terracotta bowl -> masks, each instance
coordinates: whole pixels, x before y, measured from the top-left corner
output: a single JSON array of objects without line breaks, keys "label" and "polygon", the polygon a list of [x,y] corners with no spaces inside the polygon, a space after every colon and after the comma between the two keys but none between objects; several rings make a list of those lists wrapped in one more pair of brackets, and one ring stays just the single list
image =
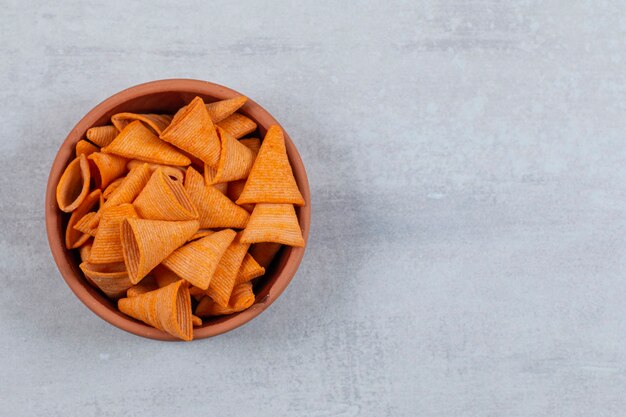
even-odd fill
[{"label": "terracotta bowl", "polygon": [[[152,113],[173,113],[198,95],[207,102],[230,98],[241,94],[231,89],[205,81],[181,79],[155,81],[135,86],[118,93],[105,100],[86,114],[70,132],[58,151],[51,169],[47,186],[45,202],[46,227],[50,247],[59,271],[75,295],[91,310],[100,317],[116,327],[137,335],[158,340],[176,340],[170,335],[120,313],[114,303],[87,282],[79,268],[79,258],[76,250],[68,251],[64,244],[64,232],[69,216],[58,209],[55,197],[55,189],[65,167],[75,156],[75,144],[84,137],[88,127],[108,124],[112,115],[121,112]],[[264,275],[255,286],[257,297],[255,304],[243,312],[209,319],[199,328],[194,328],[194,339],[211,337],[234,329],[248,322],[263,312],[280,296],[294,276],[304,255],[304,248],[285,247],[280,251]],[[305,242],[308,237],[310,222],[310,191],[304,165],[294,144],[285,131],[286,148],[296,180],[306,203],[304,207],[296,209]],[[249,100],[239,111],[254,120],[258,125],[258,133],[262,139],[270,125],[279,124],[269,112],[253,101]]]}]

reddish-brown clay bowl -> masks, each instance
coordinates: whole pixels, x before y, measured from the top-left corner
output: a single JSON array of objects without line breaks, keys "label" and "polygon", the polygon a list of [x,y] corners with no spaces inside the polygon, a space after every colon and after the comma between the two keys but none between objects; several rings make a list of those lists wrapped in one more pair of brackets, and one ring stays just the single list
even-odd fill
[{"label": "reddish-brown clay bowl", "polygon": [[[75,144],[84,137],[88,127],[108,124],[112,115],[121,112],[152,113],[173,113],[198,95],[207,102],[235,97],[241,94],[226,87],[205,81],[184,79],[170,79],[150,82],[132,87],[116,94],[105,100],[85,115],[71,131],[59,149],[51,169],[47,186],[45,202],[46,227],[50,247],[59,271],[75,295],[93,312],[116,327],[137,335],[158,340],[175,340],[172,336],[122,314],[117,309],[115,304],[87,282],[78,266],[79,262],[77,251],[68,251],[64,244],[64,232],[69,216],[58,209],[55,197],[55,189],[65,167],[74,157]],[[201,328],[194,329],[194,339],[208,338],[235,329],[256,317],[271,305],[283,292],[295,274],[304,254],[304,248],[283,247],[264,276],[255,286],[257,300],[253,306],[242,312],[207,320]],[[306,203],[304,207],[296,208],[304,239],[308,239],[310,223],[310,190],[304,166],[299,154],[289,135],[285,132],[286,147],[296,180]],[[258,124],[258,132],[263,138],[269,126],[279,123],[267,111],[254,101],[249,101],[239,110]]]}]

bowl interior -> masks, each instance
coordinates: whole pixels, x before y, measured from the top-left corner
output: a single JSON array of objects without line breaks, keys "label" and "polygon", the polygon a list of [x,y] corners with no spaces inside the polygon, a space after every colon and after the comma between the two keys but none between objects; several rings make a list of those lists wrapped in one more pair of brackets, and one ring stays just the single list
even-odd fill
[{"label": "bowl interior", "polygon": [[[203,81],[189,80],[164,80],[136,86],[115,95],[103,102],[86,115],[69,134],[58,153],[50,174],[46,199],[46,218],[49,240],[53,255],[61,273],[72,290],[88,307],[105,320],[118,327],[141,336],[163,340],[176,340],[168,334],[137,321],[119,312],[114,303],[86,281],[79,267],[80,259],[77,250],[68,251],[64,244],[65,229],[70,216],[60,211],[56,205],[54,190],[65,167],[75,156],[74,149],[77,142],[85,137],[86,130],[91,127],[109,124],[112,115],[122,112],[145,113],[174,113],[197,96],[208,102],[234,97],[240,94],[221,86]],[[233,329],[256,317],[280,295],[295,273],[305,249],[283,246],[266,272],[255,285],[256,302],[253,306],[243,312],[203,320],[203,326],[194,330],[194,339],[216,335]],[[285,131],[285,140],[288,154],[296,180],[306,202],[306,207],[296,208],[305,241],[308,237],[310,214],[310,194],[304,167],[295,147]],[[277,120],[250,99],[239,111],[256,122],[259,128],[251,136],[263,138],[267,130]]]}]

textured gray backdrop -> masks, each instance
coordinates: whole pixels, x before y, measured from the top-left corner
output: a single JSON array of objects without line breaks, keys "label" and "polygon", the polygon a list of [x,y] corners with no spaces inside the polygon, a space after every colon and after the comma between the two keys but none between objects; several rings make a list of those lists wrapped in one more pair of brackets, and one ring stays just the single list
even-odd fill
[{"label": "textured gray backdrop", "polygon": [[[166,2],[152,1],[0,1],[0,229],[0,415],[65,416],[220,415],[275,416],[624,416],[626,381],[626,143],[626,20],[623,1],[513,1],[485,0],[359,1],[226,1]],[[44,190],[53,155],[69,130],[93,106],[116,91],[141,82],[174,77],[204,79],[231,86],[261,103],[279,119],[297,144],[307,167],[313,195],[311,240],[301,269],[282,297],[262,316],[230,334],[188,344],[155,342],[124,333],[97,318],[74,297],[57,272],[46,242],[43,213]]]}]

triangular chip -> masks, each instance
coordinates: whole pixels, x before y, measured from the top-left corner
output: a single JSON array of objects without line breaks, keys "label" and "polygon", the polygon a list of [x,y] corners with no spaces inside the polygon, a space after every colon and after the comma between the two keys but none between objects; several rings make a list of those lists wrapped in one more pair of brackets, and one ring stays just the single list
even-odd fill
[{"label": "triangular chip", "polygon": [[86,197],[89,192],[90,178],[90,168],[86,156],[82,154],[71,162],[66,168],[60,179],[56,189],[56,198],[60,209],[65,212],[72,212],[79,206]]},{"label": "triangular chip", "polygon": [[[111,207],[122,204],[128,203],[132,203],[144,188],[151,177],[152,173],[147,163],[145,163],[131,170],[128,174],[109,196],[105,202],[103,207]],[[108,190],[111,185],[106,189]]]},{"label": "triangular chip", "polygon": [[127,172],[127,159],[120,156],[100,152],[96,152],[89,155],[88,159],[92,177],[94,180],[96,188],[105,189],[112,182],[123,175]]},{"label": "triangular chip", "polygon": [[198,213],[188,194],[183,185],[180,181],[176,181],[165,175],[161,169],[156,169],[143,189],[136,198],[133,203],[140,217],[147,219],[160,220],[168,220],[177,221],[198,219]]},{"label": "triangular chip", "polygon": [[[243,190],[245,186],[246,180],[239,180],[233,181],[228,183],[226,195],[233,201],[237,201]],[[254,204],[241,204],[240,207],[244,208],[247,212],[251,213],[254,208]]]},{"label": "triangular chip", "polygon": [[210,235],[216,232],[212,231],[214,230],[206,229],[199,229],[194,235],[190,237],[189,241],[191,241],[199,239]]},{"label": "triangular chip", "polygon": [[265,268],[258,264],[256,260],[248,252],[244,258],[236,279],[235,284],[236,285],[243,283],[248,282],[255,278],[262,276],[265,272]]},{"label": "triangular chip", "polygon": [[217,169],[206,164],[204,164],[204,179],[206,185],[211,185],[218,190],[224,194],[226,194],[227,189],[228,185],[227,183],[214,183],[214,179],[217,173]]},{"label": "triangular chip", "polygon": [[94,264],[87,262],[80,263],[80,268],[91,283],[99,288],[110,298],[118,298],[124,296],[126,290],[132,286],[123,263],[101,264]]},{"label": "triangular chip", "polygon": [[174,251],[184,244],[199,228],[199,224],[197,220],[187,221],[166,221],[129,218],[124,220],[121,227],[121,237],[124,259],[132,283],[136,284]]},{"label": "triangular chip", "polygon": [[140,121],[144,123],[157,133],[158,136],[170,123],[172,119],[171,115],[124,113],[119,113],[112,116],[111,120],[114,126],[121,132],[126,126],[134,121]]},{"label": "triangular chip", "polygon": [[235,204],[222,193],[210,185],[205,185],[203,177],[191,167],[187,169],[185,180],[185,188],[192,202],[197,209],[201,228],[244,228],[248,221],[249,215],[245,210]]},{"label": "triangular chip", "polygon": [[261,203],[288,203],[303,206],[305,202],[297,186],[287,154],[282,129],[276,125],[269,128],[259,151],[243,191],[236,204]]},{"label": "triangular chip", "polygon": [[255,131],[258,125],[251,119],[239,113],[235,113],[218,123],[217,122],[217,126],[227,131],[234,137],[238,139],[246,135]]},{"label": "triangular chip", "polygon": [[217,123],[225,119],[236,111],[246,103],[247,99],[245,96],[238,96],[231,99],[227,99],[209,103],[208,102],[205,106],[213,123]]},{"label": "triangular chip", "polygon": [[261,203],[256,204],[246,228],[242,233],[241,241],[246,243],[269,242],[281,243],[290,246],[303,247],[305,243],[302,234],[294,208],[291,204],[270,204]]},{"label": "triangular chip", "polygon": [[118,301],[118,308],[123,313],[183,340],[188,341],[192,340],[193,336],[191,302],[188,286],[184,285],[182,280],[171,284],[166,287],[142,294],[129,298],[123,298]]},{"label": "triangular chip", "polygon": [[87,139],[100,147],[104,147],[111,143],[115,138],[119,132],[115,126],[108,125],[106,126],[93,127],[87,130],[86,135]]},{"label": "triangular chip", "polygon": [[168,128],[163,131],[160,136],[161,139],[195,156],[211,166],[215,165],[219,161],[220,143],[215,128],[211,119],[201,98],[196,97],[183,109],[177,113]]},{"label": "triangular chip", "polygon": [[255,155],[258,154],[259,149],[260,151],[261,142],[259,138],[244,138],[239,140],[239,142],[243,144],[253,151]]},{"label": "triangular chip", "polygon": [[85,156],[89,156],[91,153],[98,152],[99,148],[91,143],[85,140],[80,140],[76,145],[75,151],[77,156],[80,156],[81,154],[85,154]]},{"label": "triangular chip", "polygon": [[193,315],[192,316],[192,323],[193,327],[198,327],[202,326],[202,320],[200,317]]},{"label": "triangular chip", "polygon": [[227,307],[223,307],[216,303],[209,297],[202,298],[196,307],[195,314],[201,317],[205,317],[230,314],[242,311],[248,308],[254,304],[255,298],[251,283],[243,283],[234,287]]},{"label": "triangular chip", "polygon": [[155,277],[156,284],[160,288],[164,287],[172,283],[182,279],[182,278],[175,274],[174,272],[162,265],[158,265],[158,266],[154,268],[150,274]]},{"label": "triangular chip", "polygon": [[252,245],[250,249],[250,254],[258,263],[258,264],[267,269],[281,248],[282,246],[280,243],[266,242],[264,243],[257,243]]},{"label": "triangular chip", "polygon": [[108,146],[102,148],[102,152],[122,156],[131,159],[136,159],[152,163],[179,166],[188,166],[192,161],[171,145],[161,140],[150,130],[138,121],[134,121],[126,126]]},{"label": "triangular chip", "polygon": [[217,171],[213,181],[216,183],[221,183],[243,179],[247,178],[254,162],[255,156],[254,152],[237,140],[224,130],[218,127],[218,133],[220,137],[221,143],[220,159],[217,166]]},{"label": "triangular chip", "polygon": [[[151,172],[154,172],[156,169],[161,168],[165,174],[171,178],[177,180],[182,181],[184,180],[185,168],[178,166],[172,166],[152,163],[148,163]],[[132,160],[128,162],[127,167],[130,170],[145,163],[145,161],[137,160]]]},{"label": "triangular chip", "polygon": [[225,229],[200,239],[188,243],[175,251],[167,258],[162,263],[162,264],[193,285],[199,288],[206,290],[213,275],[223,255],[236,235],[236,232],[230,229]]},{"label": "triangular chip", "polygon": [[79,247],[89,239],[89,234],[85,237],[83,233],[74,229],[74,225],[88,213],[93,210],[96,205],[100,203],[102,194],[100,190],[95,190],[87,195],[80,205],[72,212],[66,228],[65,242],[67,250]]},{"label": "triangular chip", "polygon": [[217,303],[222,306],[227,307],[237,276],[239,270],[250,245],[246,243],[241,243],[238,235],[227,249],[222,257],[210,282],[209,287],[206,293]]},{"label": "triangular chip", "polygon": [[89,212],[84,215],[81,219],[77,221],[73,228],[78,231],[89,235],[93,237],[96,235],[98,223],[99,223],[99,218],[97,224],[93,219],[100,214],[96,212]]},{"label": "triangular chip", "polygon": [[108,200],[111,195],[117,188],[125,179],[127,177],[120,177],[112,182],[106,187],[102,193],[103,196],[105,200]]},{"label": "triangular chip", "polygon": [[126,292],[126,297],[132,297],[152,291],[157,290],[155,289],[161,288],[157,284],[153,276],[146,276],[142,281],[135,285],[129,288]]},{"label": "triangular chip", "polygon": [[124,261],[120,235],[120,226],[123,221],[128,218],[136,218],[137,214],[132,204],[122,204],[122,205],[103,208],[101,211],[101,217],[98,228],[91,251],[89,262],[95,264],[100,264],[118,262]]}]

